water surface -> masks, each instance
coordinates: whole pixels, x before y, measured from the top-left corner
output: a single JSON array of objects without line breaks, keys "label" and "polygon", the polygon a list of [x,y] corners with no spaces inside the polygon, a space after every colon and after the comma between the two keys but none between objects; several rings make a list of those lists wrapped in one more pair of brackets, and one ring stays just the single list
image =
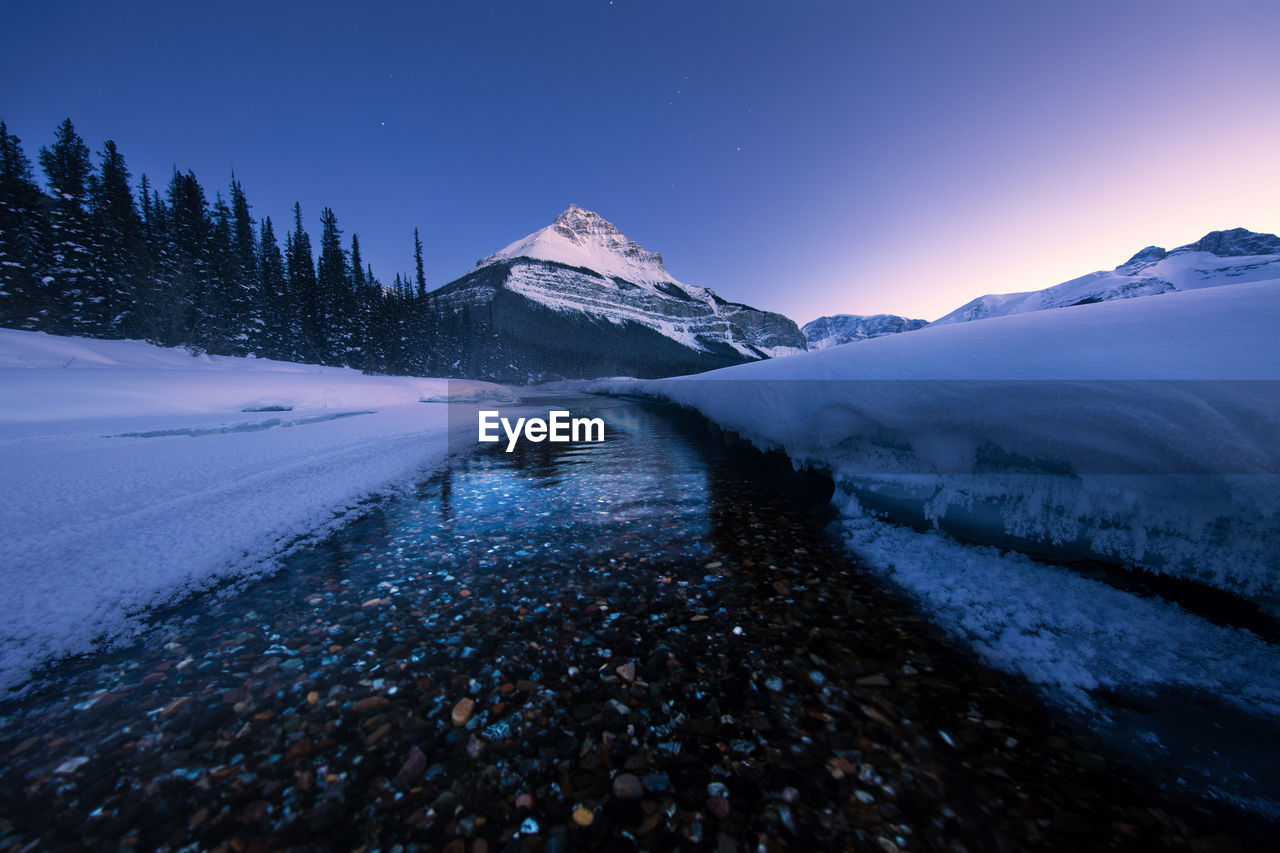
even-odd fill
[{"label": "water surface", "polygon": [[462,850],[659,849],[1027,848],[1170,847],[1226,828],[1247,838],[1254,829],[1237,815],[1176,799],[1127,774],[1021,687],[954,649],[907,606],[866,575],[829,537],[831,482],[795,472],[785,458],[729,444],[700,418],[667,407],[627,400],[577,397],[536,402],[606,419],[606,442],[574,445],[524,444],[514,453],[479,445],[422,484],[415,497],[381,505],[322,544],[291,556],[278,574],[158,611],[145,642],[49,667],[27,696],[3,710],[0,848],[75,846],[151,849],[424,849]]}]

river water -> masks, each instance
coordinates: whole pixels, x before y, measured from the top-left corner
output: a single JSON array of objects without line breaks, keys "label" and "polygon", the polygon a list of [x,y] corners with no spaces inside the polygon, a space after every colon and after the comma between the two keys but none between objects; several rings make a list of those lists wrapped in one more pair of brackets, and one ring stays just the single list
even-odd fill
[{"label": "river water", "polygon": [[697,849],[1174,849],[1227,831],[1247,841],[1262,832],[1239,815],[1177,800],[1132,776],[1023,688],[953,648],[903,602],[864,574],[829,536],[831,483],[819,475],[794,473],[786,459],[729,444],[695,416],[649,402],[578,397],[538,401],[606,419],[606,442],[574,445],[523,444],[514,453],[478,446],[420,485],[415,497],[384,503],[319,546],[291,555],[278,573],[158,610],[141,642],[47,668],[22,700],[0,710],[0,849],[434,850]]}]

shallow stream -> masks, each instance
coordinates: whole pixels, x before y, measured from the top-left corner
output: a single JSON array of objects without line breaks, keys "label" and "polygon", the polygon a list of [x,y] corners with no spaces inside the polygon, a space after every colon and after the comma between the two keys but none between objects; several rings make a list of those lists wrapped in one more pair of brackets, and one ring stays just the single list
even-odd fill
[{"label": "shallow stream", "polygon": [[955,649],[833,544],[829,480],[792,471],[786,459],[727,444],[698,417],[646,402],[579,397],[545,400],[607,421],[604,443],[477,448],[422,484],[414,498],[385,503],[317,547],[296,554],[272,577],[187,601],[160,613],[143,643],[46,668],[24,699],[0,710],[0,849],[433,850],[461,851],[599,849],[1178,849],[1225,831],[1249,842],[1266,830],[1228,811],[1173,798],[1128,774],[1018,685]]}]

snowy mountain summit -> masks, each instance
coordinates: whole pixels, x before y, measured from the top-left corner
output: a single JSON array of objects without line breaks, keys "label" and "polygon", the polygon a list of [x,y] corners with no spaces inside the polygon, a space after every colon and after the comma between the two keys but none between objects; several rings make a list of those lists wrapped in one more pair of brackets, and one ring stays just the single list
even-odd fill
[{"label": "snowy mountain summit", "polygon": [[661,253],[647,251],[599,214],[571,204],[553,223],[477,262],[477,267],[519,257],[551,261],[589,268],[597,272],[626,279],[634,283],[651,285],[675,281],[665,269]]},{"label": "snowy mountain summit", "polygon": [[973,300],[934,322],[934,326],[1061,307],[1087,304],[1280,278],[1280,238],[1273,234],[1255,232],[1242,228],[1210,232],[1199,240],[1168,251],[1158,246],[1147,246],[1113,270],[1095,272],[1042,290],[1004,294],[988,294]]},{"label": "snowy mountain summit", "polygon": [[550,224],[478,261],[476,270],[434,292],[439,308],[467,318],[476,329],[460,342],[459,371],[470,377],[516,382],[558,377],[591,378],[609,375],[656,376],[691,373],[805,350],[805,338],[795,323],[786,317],[722,299],[712,289],[681,283],[666,270],[661,254],[646,250],[597,213],[572,204]]},{"label": "snowy mountain summit", "polygon": [[927,321],[886,314],[866,315],[839,314],[831,316],[824,316],[804,325],[802,329],[810,350],[818,350],[856,341],[916,330],[927,325]]}]

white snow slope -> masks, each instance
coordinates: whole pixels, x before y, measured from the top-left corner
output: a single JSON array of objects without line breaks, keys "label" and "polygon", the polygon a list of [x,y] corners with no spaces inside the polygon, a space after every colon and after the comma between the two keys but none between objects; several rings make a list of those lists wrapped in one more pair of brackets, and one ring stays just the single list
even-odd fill
[{"label": "white snow slope", "polygon": [[690,295],[705,302],[709,289],[684,284],[677,281],[666,271],[661,254],[645,250],[598,214],[571,204],[553,223],[477,262],[478,267],[513,258],[526,257],[588,268],[607,276],[617,276],[650,289],[665,283],[673,283]]},{"label": "white snow slope", "polygon": [[[931,608],[941,623],[999,667],[1018,672],[1077,703],[1089,704],[1087,691],[1102,686],[1171,684],[1209,689],[1251,710],[1280,714],[1280,653],[1250,634],[1213,625],[1166,602],[1135,597],[1061,568],[974,544],[962,544],[929,528],[1060,559],[1091,556],[1186,577],[1252,598],[1273,611],[1280,609],[1280,330],[1280,279],[940,326],[687,377],[605,385],[608,391],[648,394],[685,404],[764,448],[783,448],[798,466],[815,465],[833,472],[849,548]],[[886,524],[881,515],[916,527]]]},{"label": "white snow slope", "polygon": [[1192,290],[1280,278],[1280,240],[1273,235],[1238,229],[1211,232],[1197,242],[1168,251],[1150,245],[1113,270],[1094,272],[1042,290],[980,296],[932,323],[941,325],[1089,303],[1143,297],[1177,291]]},{"label": "white snow slope", "polygon": [[[418,403],[419,399],[511,399],[503,386],[424,379],[362,376],[358,371],[251,359],[199,356],[134,341],[101,341],[0,329],[0,479],[6,494],[0,516],[0,692],[18,688],[41,662],[127,638],[138,630],[144,609],[223,580],[269,571],[285,550],[325,534],[359,511],[362,501],[412,484],[447,456],[447,405]],[[292,407],[292,411],[244,412],[267,407]]]}]

